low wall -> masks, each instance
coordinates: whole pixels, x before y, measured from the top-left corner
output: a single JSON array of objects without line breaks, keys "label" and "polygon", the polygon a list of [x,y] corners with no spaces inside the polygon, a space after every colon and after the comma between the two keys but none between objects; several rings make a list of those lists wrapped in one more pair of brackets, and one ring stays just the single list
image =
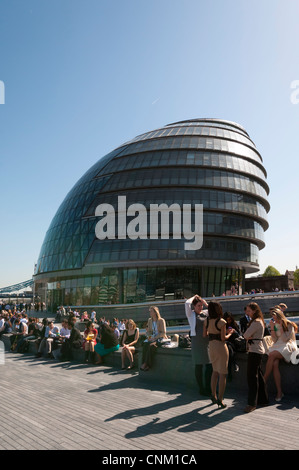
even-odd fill
[{"label": "low wall", "polygon": [[[179,348],[157,348],[153,367],[147,372],[139,371],[139,380],[151,383],[168,384],[186,387],[186,389],[198,389],[195,378],[194,369],[191,353],[191,349],[183,349]],[[247,394],[247,353],[236,353],[235,360],[239,367],[239,372],[232,372],[232,382],[227,381],[226,392],[227,397],[230,391],[240,391]],[[299,393],[299,365],[288,364],[281,360],[280,369],[282,380],[282,386],[284,393],[292,395]],[[268,383],[268,390],[271,395],[276,393],[272,375]],[[265,370],[267,355],[263,356],[263,370]],[[141,353],[139,360],[141,362]]]},{"label": "low wall", "polygon": [[[186,349],[178,347],[174,348],[165,348],[161,347],[156,350],[153,367],[146,372],[139,369],[142,363],[142,352],[140,349],[135,356],[136,368],[133,370],[138,371],[139,380],[152,386],[159,384],[169,386],[180,389],[184,388],[197,391],[198,387],[196,383],[194,371],[194,365],[192,360],[191,349]],[[235,359],[239,367],[239,372],[233,372],[232,381],[227,383],[225,396],[229,396],[230,391],[236,392],[247,393],[247,353],[237,353]],[[280,365],[280,369],[282,381],[282,389],[286,395],[299,395],[299,365],[288,364],[281,360]],[[104,365],[120,369],[121,367],[121,347],[118,351],[110,354],[104,357]],[[73,350],[74,355],[73,360],[76,362],[83,362],[84,358],[84,352],[82,348],[78,350]],[[10,350],[10,334],[1,336],[5,347],[6,352]],[[271,395],[276,393],[272,375],[268,383],[268,390]],[[37,352],[35,341],[32,339],[28,353],[33,354]],[[263,370],[265,370],[267,356],[263,356]]]}]

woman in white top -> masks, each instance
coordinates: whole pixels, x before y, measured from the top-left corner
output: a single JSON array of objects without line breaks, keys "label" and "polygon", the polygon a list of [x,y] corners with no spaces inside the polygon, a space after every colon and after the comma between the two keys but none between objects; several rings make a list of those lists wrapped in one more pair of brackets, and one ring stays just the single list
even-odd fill
[{"label": "woman in white top", "polygon": [[262,311],[257,303],[251,302],[246,308],[246,313],[251,319],[247,328],[243,335],[247,341],[248,345],[247,379],[248,385],[248,404],[244,410],[246,412],[253,412],[256,408],[257,404],[264,405],[268,405],[268,395],[265,380],[261,368],[262,357],[265,352],[263,339],[264,335],[265,324]]},{"label": "woman in white top", "polygon": [[278,307],[274,307],[271,311],[272,319],[270,322],[271,336],[274,343],[269,349],[269,354],[266,366],[265,377],[267,381],[272,371],[277,392],[276,401],[280,401],[283,396],[281,385],[281,378],[279,368],[279,361],[283,358],[286,362],[290,362],[292,353],[297,350],[296,338],[295,333],[298,328],[296,324],[288,320],[283,313]]},{"label": "woman in white top", "polygon": [[145,371],[149,370],[153,363],[153,358],[156,347],[157,341],[159,339],[167,339],[166,332],[166,325],[165,321],[161,316],[158,307],[153,306],[149,308],[150,316],[146,330],[147,336],[147,340],[143,342],[142,363],[141,370]]}]

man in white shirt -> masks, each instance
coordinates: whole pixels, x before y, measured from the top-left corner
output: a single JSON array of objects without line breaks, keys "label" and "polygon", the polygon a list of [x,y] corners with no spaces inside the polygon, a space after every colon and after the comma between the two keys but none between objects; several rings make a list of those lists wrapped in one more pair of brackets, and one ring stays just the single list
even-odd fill
[{"label": "man in white shirt", "polygon": [[42,354],[44,349],[46,349],[46,352],[49,358],[51,356],[52,346],[54,339],[59,334],[59,330],[58,327],[55,327],[53,322],[50,322],[48,326],[46,327],[45,336],[42,340],[39,346],[37,357],[40,357]]},{"label": "man in white shirt", "polygon": [[203,310],[203,307],[207,307],[208,303],[198,295],[196,295],[186,300],[185,305],[185,311],[190,327],[191,346],[192,354],[192,359],[195,366],[195,376],[199,389],[199,394],[206,396],[210,396],[212,392],[210,392],[212,369],[208,353],[208,337],[204,338],[203,335],[203,327],[205,319],[208,317],[208,309]]},{"label": "man in white shirt", "polygon": [[27,335],[28,335],[28,327],[26,322],[23,322],[19,321],[19,325],[18,332],[17,330],[14,334],[18,336],[17,342],[17,346],[14,352],[18,352],[20,347],[25,340]]},{"label": "man in white shirt", "polygon": [[28,317],[26,313],[22,312],[20,320],[23,324],[24,323],[28,324]]},{"label": "man in white shirt", "polygon": [[0,313],[0,330],[1,332],[4,328],[5,321],[5,317],[4,317],[3,313]]},{"label": "man in white shirt", "polygon": [[70,336],[71,330],[68,329],[68,323],[67,321],[63,321],[62,324],[62,328],[61,328],[59,333],[60,337],[64,342],[65,338],[69,338]]}]

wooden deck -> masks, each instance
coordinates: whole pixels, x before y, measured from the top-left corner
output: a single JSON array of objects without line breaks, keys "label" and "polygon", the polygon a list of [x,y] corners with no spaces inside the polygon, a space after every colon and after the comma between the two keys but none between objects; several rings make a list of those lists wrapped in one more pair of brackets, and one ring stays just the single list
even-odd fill
[{"label": "wooden deck", "polygon": [[249,414],[242,412],[248,400],[245,391],[227,392],[225,401],[229,407],[221,411],[206,398],[201,400],[196,390],[185,387],[167,387],[141,382],[136,372],[121,371],[107,366],[92,366],[75,363],[64,363],[6,352],[4,364],[0,368],[0,390],[2,405],[0,411],[0,450],[86,450],[93,449],[102,451],[103,455],[109,451],[129,451],[134,455],[142,451],[171,452],[187,451],[198,459],[202,450],[297,450],[299,442],[299,397],[286,395],[281,403],[272,402],[268,407],[260,408]]}]

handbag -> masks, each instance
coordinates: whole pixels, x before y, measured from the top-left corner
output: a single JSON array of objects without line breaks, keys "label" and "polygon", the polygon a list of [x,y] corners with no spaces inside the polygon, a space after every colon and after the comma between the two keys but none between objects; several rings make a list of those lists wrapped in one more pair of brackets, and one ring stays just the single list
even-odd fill
[{"label": "handbag", "polygon": [[299,349],[297,348],[292,354],[290,360],[290,361],[293,365],[297,365],[299,362]]},{"label": "handbag", "polygon": [[186,335],[179,335],[179,342],[178,346],[182,348],[191,348],[191,339],[189,335],[185,334]]}]

